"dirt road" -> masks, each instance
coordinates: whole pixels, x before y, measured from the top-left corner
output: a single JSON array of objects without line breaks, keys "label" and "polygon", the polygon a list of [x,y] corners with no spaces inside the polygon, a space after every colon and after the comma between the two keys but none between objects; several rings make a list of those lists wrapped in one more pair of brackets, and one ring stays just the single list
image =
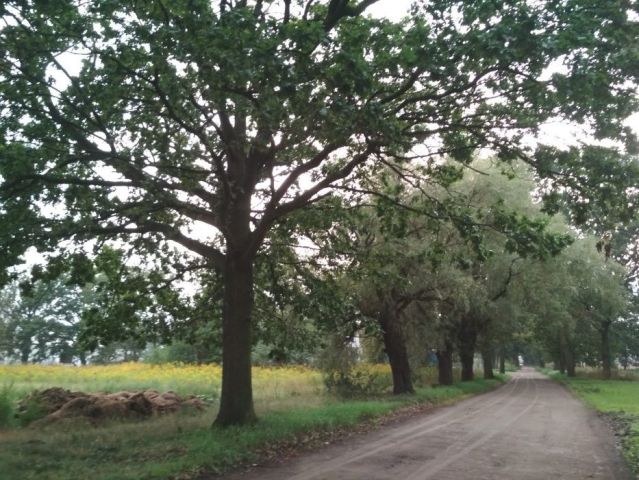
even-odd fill
[{"label": "dirt road", "polygon": [[258,467],[252,471],[228,476],[228,480],[369,480],[393,479],[410,480],[552,480],[556,479],[569,480],[600,479],[605,480],[628,480],[633,479],[616,449],[612,432],[595,413],[584,406],[565,389],[529,368],[513,374],[513,380],[499,389],[371,433],[300,457],[283,464]]}]

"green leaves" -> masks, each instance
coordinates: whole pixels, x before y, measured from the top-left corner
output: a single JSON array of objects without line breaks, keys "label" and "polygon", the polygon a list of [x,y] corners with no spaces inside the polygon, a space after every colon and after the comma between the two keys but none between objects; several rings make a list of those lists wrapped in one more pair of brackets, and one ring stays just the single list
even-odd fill
[{"label": "green leaves", "polygon": [[506,250],[512,253],[516,253],[523,257],[531,256],[542,260],[558,254],[567,246],[571,244],[573,239],[570,235],[550,232],[547,231],[548,219],[532,219],[515,212],[497,211],[495,215],[495,225],[507,238],[505,245]]},{"label": "green leaves", "polygon": [[[349,3],[344,11],[331,10],[327,1],[313,2],[307,14],[295,7],[287,20],[265,8],[270,2],[235,2],[224,9],[209,1],[131,2],[122,0],[34,2],[8,0],[0,8],[0,202],[0,270],[19,264],[27,247],[53,252],[61,242],[98,245],[93,253],[63,255],[49,269],[71,268],[73,282],[85,283],[97,274],[116,293],[91,314],[97,336],[115,336],[109,322],[125,324],[123,331],[143,337],[145,321],[163,331],[162,312],[180,319],[197,314],[168,288],[151,301],[145,294],[171,275],[191,268],[221,269],[229,245],[248,258],[268,252],[283,263],[296,263],[290,245],[308,233],[320,246],[321,260],[338,274],[352,266],[353,279],[369,279],[373,288],[406,282],[406,293],[430,275],[458,264],[481,269],[502,252],[537,258],[551,257],[569,243],[567,235],[549,232],[548,221],[531,206],[530,191],[487,182],[475,193],[463,177],[478,151],[493,150],[514,179],[516,158],[534,166],[546,212],[567,212],[574,223],[605,231],[635,215],[639,170],[632,156],[637,138],[622,125],[636,107],[638,25],[627,2],[490,0],[435,0],[414,5],[411,17],[397,23],[365,16]],[[277,265],[258,268],[259,299],[285,321],[311,311],[301,300],[311,289],[267,280],[274,271],[284,277],[303,276],[326,300],[313,304],[325,319],[340,306],[327,300],[339,281],[323,292],[313,269],[304,273]],[[529,140],[545,121],[578,121],[613,150],[594,143],[563,151],[541,145],[533,152]],[[131,249],[126,258],[99,246],[116,244]],[[129,257],[155,266],[147,270],[124,264]],[[350,315],[355,305],[342,297]],[[317,202],[318,210],[303,210]]]}]

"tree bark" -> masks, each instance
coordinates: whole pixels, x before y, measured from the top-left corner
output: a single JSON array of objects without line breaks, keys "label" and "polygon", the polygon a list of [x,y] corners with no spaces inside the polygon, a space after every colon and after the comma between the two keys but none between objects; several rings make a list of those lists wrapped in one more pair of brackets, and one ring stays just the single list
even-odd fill
[{"label": "tree bark", "polygon": [[384,306],[380,319],[383,331],[383,337],[386,353],[388,356],[392,374],[393,384],[393,394],[414,393],[414,389],[411,376],[411,372],[406,345],[406,341],[399,316],[395,310],[395,306],[391,303]]},{"label": "tree bark", "polygon": [[493,370],[494,368],[493,361],[494,363],[494,353],[493,349],[489,347],[485,347],[481,352],[482,356],[483,366],[483,379],[493,379],[495,378]]},{"label": "tree bark", "polygon": [[565,374],[566,372],[566,366],[565,357],[563,353],[562,351],[562,353],[559,357],[559,361],[558,370],[561,374]]},{"label": "tree bark", "polygon": [[560,333],[560,360],[561,358],[560,372],[562,373],[566,372],[569,377],[576,377],[576,366],[575,362],[574,353],[571,346],[566,333],[564,329]]},{"label": "tree bark", "polygon": [[499,358],[499,370],[500,374],[505,374],[506,370],[505,363],[505,354],[502,346],[502,349],[500,349]]},{"label": "tree bark", "polygon": [[461,376],[461,381],[474,381],[474,352],[467,350],[459,353],[462,367]]},{"label": "tree bark", "polygon": [[30,355],[31,351],[31,345],[29,344],[28,346],[22,345],[20,349],[20,360],[22,364],[28,364],[29,362]]},{"label": "tree bark", "polygon": [[611,323],[610,321],[606,321],[602,323],[600,328],[601,342],[601,351],[602,371],[602,375],[603,379],[607,380],[611,379],[612,375],[612,362],[610,348],[610,342],[609,335]]},{"label": "tree bark", "polygon": [[462,319],[458,335],[459,354],[462,366],[461,379],[463,381],[470,381],[474,380],[474,372],[473,368],[474,364],[474,356],[477,339],[477,331],[475,327],[474,319],[467,317]]},{"label": "tree bark", "polygon": [[454,383],[453,366],[453,347],[450,342],[446,342],[443,350],[437,350],[436,354],[438,362],[438,381],[439,385],[451,385]]},{"label": "tree bark", "polygon": [[[20,353],[20,362],[23,364],[28,364],[31,356],[32,346],[32,336],[25,336],[19,340],[18,348]],[[27,320],[31,321],[31,316],[29,316]]]},{"label": "tree bark", "polygon": [[565,361],[566,365],[566,372],[569,377],[576,377],[576,363],[572,349],[569,345],[566,349],[566,357]]},{"label": "tree bark", "polygon": [[256,420],[253,402],[251,372],[251,318],[253,302],[253,259],[245,255],[228,252],[224,272],[225,285],[223,311],[223,330],[222,341],[223,345],[222,362],[222,387],[219,412],[215,421],[215,426],[225,426],[251,423]]}]

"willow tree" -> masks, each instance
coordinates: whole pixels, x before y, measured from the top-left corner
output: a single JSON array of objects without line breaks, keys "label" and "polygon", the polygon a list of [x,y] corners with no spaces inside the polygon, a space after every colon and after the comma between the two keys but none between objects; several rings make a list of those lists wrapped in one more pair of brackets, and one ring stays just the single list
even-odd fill
[{"label": "willow tree", "polygon": [[[319,198],[334,184],[351,182],[364,166],[384,162],[398,164],[419,155],[449,153],[463,163],[477,147],[494,148],[504,160],[520,156],[558,180],[550,185],[584,198],[583,170],[591,167],[578,148],[560,155],[552,148],[534,148],[522,140],[550,118],[586,124],[597,137],[632,141],[622,123],[634,108],[637,24],[628,11],[638,7],[632,1],[482,1],[440,0],[419,3],[403,22],[371,18],[365,11],[378,0],[196,0],[160,1],[116,0],[35,2],[26,0],[5,0],[0,7],[0,199],[2,267],[14,265],[28,246],[52,252],[63,239],[73,246],[97,239],[94,246],[113,239],[129,242],[137,255],[167,255],[169,244],[192,252],[188,268],[221,269],[224,278],[223,339],[223,378],[218,425],[236,424],[254,420],[250,357],[253,263],[272,227]],[[165,262],[167,270],[188,261],[184,258]],[[429,147],[410,153],[413,146],[426,139]],[[428,174],[438,167],[421,162]]]}]

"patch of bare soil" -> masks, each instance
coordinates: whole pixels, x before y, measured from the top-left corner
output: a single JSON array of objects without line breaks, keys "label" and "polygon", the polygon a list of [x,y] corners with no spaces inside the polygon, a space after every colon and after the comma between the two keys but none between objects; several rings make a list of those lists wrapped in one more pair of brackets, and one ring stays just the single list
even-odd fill
[{"label": "patch of bare soil", "polygon": [[176,412],[185,409],[202,410],[207,406],[202,400],[194,396],[182,397],[172,391],[161,393],[155,390],[133,391],[125,391],[114,393],[93,393],[75,392],[55,387],[39,391],[35,391],[25,398],[18,404],[17,417],[29,420],[33,418],[29,426],[44,426],[60,420],[72,418],[84,418],[93,423],[108,419],[139,419],[156,415]]}]

